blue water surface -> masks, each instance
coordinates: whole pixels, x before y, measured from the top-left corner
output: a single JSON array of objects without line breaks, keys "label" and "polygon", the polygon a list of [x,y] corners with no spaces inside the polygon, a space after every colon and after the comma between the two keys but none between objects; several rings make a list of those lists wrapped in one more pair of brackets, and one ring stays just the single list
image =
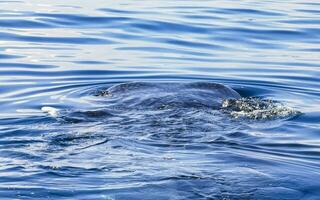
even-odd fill
[{"label": "blue water surface", "polygon": [[[0,199],[161,199],[242,199],[298,199],[313,200],[320,199],[320,7],[320,3],[310,0],[274,1],[242,0],[197,1],[193,0],[105,1],[101,0],[83,1],[70,1],[0,0]],[[274,100],[302,113],[290,117],[256,120],[245,118],[236,118],[212,108],[200,108],[188,103],[181,107],[159,107],[159,110],[135,109],[137,99],[144,98],[140,105],[147,106],[155,95],[140,88],[129,101],[119,101],[113,109],[97,92],[114,85],[135,81],[153,83],[157,89],[163,83],[172,85],[191,82],[220,83],[232,88],[244,97],[255,97]],[[51,107],[60,111],[59,115],[43,112],[43,107]],[[132,103],[130,109],[123,109],[127,102]],[[179,91],[169,90],[182,98]]]}]

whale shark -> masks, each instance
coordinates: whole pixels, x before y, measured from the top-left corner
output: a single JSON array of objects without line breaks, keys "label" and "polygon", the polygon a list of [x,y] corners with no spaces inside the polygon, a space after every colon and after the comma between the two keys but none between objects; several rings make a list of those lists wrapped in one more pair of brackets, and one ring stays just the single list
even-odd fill
[{"label": "whale shark", "polygon": [[96,101],[91,104],[97,104],[98,108],[83,110],[60,111],[59,109],[53,107],[47,106],[42,107],[42,111],[53,117],[58,117],[64,113],[64,118],[72,117],[78,118],[80,117],[86,120],[99,117],[109,117],[116,114],[137,111],[142,112],[152,111],[171,110],[176,112],[180,110],[191,110],[191,109],[212,111],[215,110],[229,115],[234,118],[244,118],[257,120],[262,119],[266,119],[285,118],[297,115],[299,112],[274,101],[250,97],[243,97],[235,90],[223,84],[211,82],[203,82],[128,82],[113,85],[109,87],[96,89],[92,96],[94,96]]}]

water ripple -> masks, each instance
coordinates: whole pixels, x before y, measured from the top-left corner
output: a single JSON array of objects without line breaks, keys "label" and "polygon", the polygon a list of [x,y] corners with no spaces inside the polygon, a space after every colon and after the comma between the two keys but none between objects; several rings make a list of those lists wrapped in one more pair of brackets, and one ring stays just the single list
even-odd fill
[{"label": "water ripple", "polygon": [[32,42],[39,43],[37,42],[46,43],[54,43],[73,44],[111,44],[114,42],[104,39],[95,38],[81,37],[54,37],[34,36],[28,36],[17,34],[8,33],[0,32],[0,36],[3,40],[8,41],[15,41]]}]

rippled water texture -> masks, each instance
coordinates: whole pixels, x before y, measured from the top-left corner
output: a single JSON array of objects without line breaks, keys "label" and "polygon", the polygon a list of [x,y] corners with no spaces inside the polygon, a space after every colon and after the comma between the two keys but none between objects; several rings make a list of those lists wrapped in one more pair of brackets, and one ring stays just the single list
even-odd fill
[{"label": "rippled water texture", "polygon": [[59,1],[7,0],[0,3],[0,199],[173,199],[290,199],[314,200],[320,198],[320,63],[320,4],[316,1],[248,1],[198,1],[194,0],[182,1],[153,0],[149,1]]}]

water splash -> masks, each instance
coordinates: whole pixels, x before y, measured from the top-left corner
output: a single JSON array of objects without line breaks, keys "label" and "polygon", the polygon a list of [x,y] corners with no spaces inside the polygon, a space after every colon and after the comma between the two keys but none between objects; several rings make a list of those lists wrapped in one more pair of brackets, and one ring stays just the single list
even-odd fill
[{"label": "water splash", "polygon": [[254,97],[248,97],[250,98],[231,99],[227,99],[222,102],[222,108],[234,118],[245,118],[257,120],[261,120],[265,119],[267,120],[283,118],[289,118],[300,114],[300,112],[294,109],[288,107],[278,102],[272,100],[266,99],[267,100]]}]

